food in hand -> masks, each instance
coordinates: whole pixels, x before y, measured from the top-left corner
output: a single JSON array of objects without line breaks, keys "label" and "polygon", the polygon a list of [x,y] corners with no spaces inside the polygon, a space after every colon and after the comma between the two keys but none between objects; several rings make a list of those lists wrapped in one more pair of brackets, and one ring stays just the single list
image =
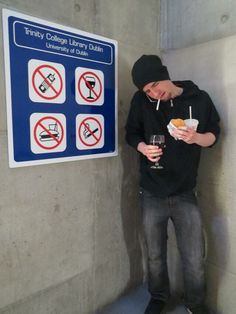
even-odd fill
[{"label": "food in hand", "polygon": [[186,126],[186,125],[183,119],[178,118],[176,119],[171,119],[171,121],[170,121],[172,125],[173,125],[178,128],[178,127],[182,127]]}]

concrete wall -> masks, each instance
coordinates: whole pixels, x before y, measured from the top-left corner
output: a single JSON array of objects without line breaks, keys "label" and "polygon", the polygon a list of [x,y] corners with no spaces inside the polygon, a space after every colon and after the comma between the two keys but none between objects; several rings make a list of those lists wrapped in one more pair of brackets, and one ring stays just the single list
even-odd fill
[{"label": "concrete wall", "polygon": [[222,38],[226,36],[234,35],[236,32],[236,21],[235,17],[236,11],[236,2],[233,0],[221,0],[217,1],[213,0],[165,0],[161,0],[161,49],[177,49],[213,40]]},{"label": "concrete wall", "polygon": [[131,96],[134,90],[130,76],[130,69],[134,61],[143,53],[156,53],[159,40],[158,35],[159,0],[149,0],[147,5],[143,0],[49,0],[0,0],[0,8],[8,8],[51,21],[115,39],[119,45],[119,101],[119,156],[116,157],[12,169],[8,167],[6,113],[2,39],[0,43],[1,50],[0,63],[1,74],[0,79],[0,174],[1,178],[0,199],[0,314],[11,314],[79,314],[94,313],[105,304],[111,302],[128,288],[142,281],[143,271],[141,254],[140,215],[137,199],[137,154],[124,143],[124,126]]},{"label": "concrete wall", "polygon": [[[236,227],[234,222],[236,217],[235,210],[236,205],[235,188],[236,163],[235,154],[236,147],[235,140],[235,119],[236,115],[235,104],[236,92],[235,85],[236,61],[235,57],[236,39],[235,35],[228,37],[229,32],[236,33],[233,17],[236,12],[236,4],[232,1],[205,1],[203,11],[203,1],[180,1],[176,2],[171,1],[162,1],[162,8],[169,9],[165,13],[165,27],[168,31],[167,46],[163,46],[163,58],[169,69],[172,79],[190,79],[196,82],[200,88],[207,90],[212,98],[221,116],[222,134],[219,143],[213,148],[203,150],[198,179],[199,201],[202,208],[206,231],[208,256],[207,261],[208,304],[220,314],[230,314],[235,313],[236,303],[235,296],[236,276]],[[181,277],[178,257],[173,234],[171,228],[170,255],[170,265],[173,287],[181,287]],[[222,15],[227,13],[231,17],[223,24],[219,20]],[[179,48],[174,51],[169,48]],[[177,24],[180,31],[176,31]],[[217,40],[214,38],[222,38]]]}]

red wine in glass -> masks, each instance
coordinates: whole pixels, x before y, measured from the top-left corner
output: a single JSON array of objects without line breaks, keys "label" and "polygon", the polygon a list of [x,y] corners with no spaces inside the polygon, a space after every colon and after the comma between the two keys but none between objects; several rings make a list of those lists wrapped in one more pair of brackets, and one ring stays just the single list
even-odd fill
[{"label": "red wine in glass", "polygon": [[87,76],[85,77],[86,81],[86,86],[89,90],[89,97],[88,95],[87,99],[94,99],[94,97],[92,95],[92,90],[95,86],[95,78],[91,76]]},{"label": "red wine in glass", "polygon": [[[150,137],[149,144],[152,145],[157,146],[162,149],[166,148],[165,147],[165,136],[163,135],[151,135]],[[149,168],[154,169],[163,169],[163,166],[159,164],[159,162],[157,161]]]}]

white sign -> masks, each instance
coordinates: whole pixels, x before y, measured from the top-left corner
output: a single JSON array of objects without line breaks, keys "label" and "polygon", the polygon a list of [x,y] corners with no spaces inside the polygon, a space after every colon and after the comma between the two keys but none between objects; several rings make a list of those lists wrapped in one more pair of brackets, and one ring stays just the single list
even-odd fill
[{"label": "white sign", "polygon": [[33,113],[30,117],[30,135],[31,151],[36,154],[52,152],[63,152],[66,148],[66,118],[63,114],[47,113]]},{"label": "white sign", "polygon": [[88,114],[79,114],[76,118],[76,145],[79,150],[89,149],[93,149],[102,148],[104,145],[104,118],[103,116],[98,114],[94,115]]},{"label": "white sign", "polygon": [[34,102],[46,103],[58,103],[60,104],[65,102],[65,67],[61,64],[39,60],[31,59],[28,63],[28,79],[29,95],[30,99]]}]

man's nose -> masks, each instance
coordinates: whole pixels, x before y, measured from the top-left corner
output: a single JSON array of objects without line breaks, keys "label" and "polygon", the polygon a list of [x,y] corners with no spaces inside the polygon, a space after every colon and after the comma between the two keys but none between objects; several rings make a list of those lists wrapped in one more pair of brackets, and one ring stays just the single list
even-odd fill
[{"label": "man's nose", "polygon": [[152,93],[153,97],[159,99],[159,98],[161,95],[161,91],[157,90],[153,90]]}]

